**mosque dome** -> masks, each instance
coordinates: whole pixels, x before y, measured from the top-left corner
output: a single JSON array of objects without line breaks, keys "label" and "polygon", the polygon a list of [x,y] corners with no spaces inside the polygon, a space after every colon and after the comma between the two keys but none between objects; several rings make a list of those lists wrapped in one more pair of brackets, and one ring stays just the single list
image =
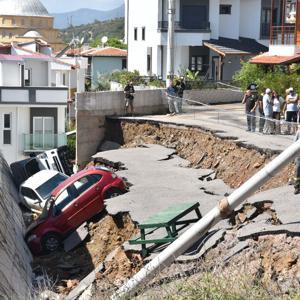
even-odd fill
[{"label": "mosque dome", "polygon": [[0,15],[15,16],[35,16],[48,17],[49,15],[48,11],[47,10],[42,3],[38,0],[0,0]]},{"label": "mosque dome", "polygon": [[41,34],[39,32],[35,31],[30,31],[26,32],[23,36],[23,37],[30,38],[42,38]]}]

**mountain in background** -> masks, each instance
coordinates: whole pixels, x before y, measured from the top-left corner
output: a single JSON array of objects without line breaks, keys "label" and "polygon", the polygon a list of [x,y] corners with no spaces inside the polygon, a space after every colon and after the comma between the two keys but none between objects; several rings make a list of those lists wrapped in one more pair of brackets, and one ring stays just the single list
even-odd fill
[{"label": "mountain in background", "polygon": [[106,36],[110,38],[124,39],[124,18],[115,18],[117,19],[102,21],[96,21],[92,23],[76,26],[71,27],[61,30],[61,36],[65,43],[69,43],[72,39],[73,36],[77,37],[81,39],[82,37],[87,36],[86,33],[90,33],[91,40],[85,42],[92,42],[98,39],[100,44],[101,37]]},{"label": "mountain in background", "polygon": [[74,11],[63,13],[55,13],[51,14],[54,18],[54,27],[60,29],[68,28],[70,25],[70,20],[72,19],[72,26],[78,26],[91,23],[96,20],[100,21],[111,20],[116,18],[120,18],[124,17],[125,9],[124,5],[121,6],[112,10],[103,11],[85,8]]}]

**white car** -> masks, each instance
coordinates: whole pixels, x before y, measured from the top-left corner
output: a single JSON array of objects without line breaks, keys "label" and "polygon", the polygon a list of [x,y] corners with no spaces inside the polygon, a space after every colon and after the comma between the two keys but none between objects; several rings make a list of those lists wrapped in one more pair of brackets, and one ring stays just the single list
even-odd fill
[{"label": "white car", "polygon": [[47,200],[50,196],[52,191],[62,182],[66,180],[68,176],[62,173],[52,170],[42,170],[32,176],[22,183],[19,189],[19,193],[23,204],[28,208],[33,211],[37,212],[41,212]]}]

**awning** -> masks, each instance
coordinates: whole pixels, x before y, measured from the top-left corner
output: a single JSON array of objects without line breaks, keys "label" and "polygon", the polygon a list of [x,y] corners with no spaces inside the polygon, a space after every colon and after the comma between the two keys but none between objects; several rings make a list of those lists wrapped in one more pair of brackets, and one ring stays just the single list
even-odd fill
[{"label": "awning", "polygon": [[266,64],[271,65],[290,64],[295,63],[300,61],[300,53],[293,56],[286,56],[270,55],[268,52],[254,57],[250,60],[250,63],[257,64]]},{"label": "awning", "polygon": [[268,51],[268,48],[263,45],[259,43],[253,39],[246,38],[232,39],[220,37],[219,39],[213,39],[205,41],[204,41],[203,45],[207,47],[213,51],[223,56],[230,55],[253,55],[264,52]]}]

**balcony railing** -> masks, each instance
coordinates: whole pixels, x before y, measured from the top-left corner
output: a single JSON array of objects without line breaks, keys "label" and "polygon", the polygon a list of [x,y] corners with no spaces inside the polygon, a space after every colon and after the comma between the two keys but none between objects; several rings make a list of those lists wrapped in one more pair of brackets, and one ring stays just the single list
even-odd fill
[{"label": "balcony railing", "polygon": [[25,87],[17,86],[0,86],[0,103],[7,104],[11,103],[30,104],[43,104],[47,105],[52,104],[57,104],[66,105],[68,97],[68,87],[35,87],[29,86],[31,87],[23,86]]},{"label": "balcony railing", "polygon": [[[175,31],[190,32],[209,32],[210,30],[210,22],[206,21],[203,21],[199,23],[194,27],[196,28],[188,28],[181,23],[183,22],[177,21],[174,23]],[[167,31],[168,29],[168,21],[159,21],[158,24],[158,31]]]},{"label": "balcony railing", "polygon": [[285,25],[281,26],[272,26],[270,41],[271,44],[274,45],[295,45],[295,36],[296,38],[295,31],[295,25]]},{"label": "balcony railing", "polygon": [[49,150],[62,146],[67,145],[67,138],[65,133],[60,133],[62,134],[24,134],[23,139],[24,137],[24,152],[37,152]]}]

